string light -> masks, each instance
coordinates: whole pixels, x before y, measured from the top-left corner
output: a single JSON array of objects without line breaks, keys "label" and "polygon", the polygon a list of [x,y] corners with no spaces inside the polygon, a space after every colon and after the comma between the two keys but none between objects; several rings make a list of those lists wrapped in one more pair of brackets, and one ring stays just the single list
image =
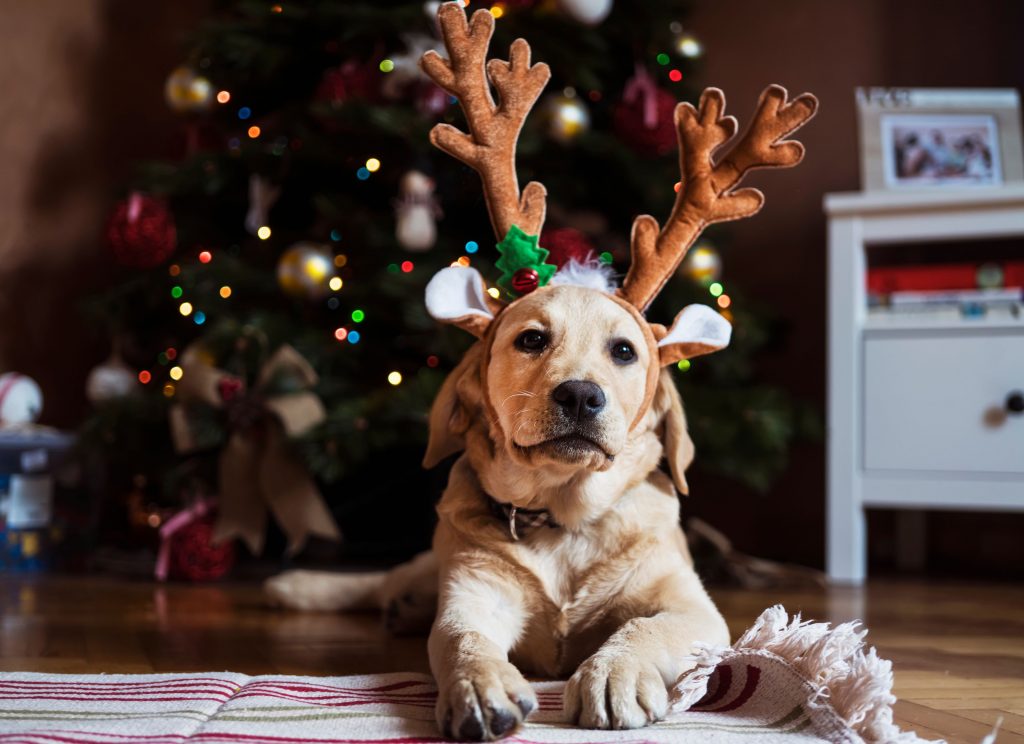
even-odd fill
[{"label": "string light", "polygon": [[260,226],[257,231],[257,236],[262,240],[266,240],[270,238],[272,232],[270,226]]},{"label": "string light", "polygon": [[283,9],[282,5],[278,4],[274,4],[271,9],[273,13],[278,14],[282,13]]},{"label": "string light", "polygon": [[143,370],[138,373],[138,378],[139,382],[143,384],[147,384],[151,381],[152,377],[151,373],[147,370]]},{"label": "string light", "polygon": [[668,54],[664,53],[660,53],[656,56],[656,60],[659,65],[665,66],[669,64],[670,59]]},{"label": "string light", "polygon": [[613,261],[613,256],[610,252],[606,251],[600,254],[599,259],[601,262],[607,265],[611,264]]},{"label": "string light", "polygon": [[708,286],[708,290],[711,295],[715,297],[718,297],[723,294],[724,290],[723,285],[719,282],[713,282]]},{"label": "string light", "polygon": [[228,103],[231,99],[231,95],[229,91],[225,90],[222,90],[217,93],[216,99],[219,103],[224,104]]},{"label": "string light", "polygon": [[338,291],[342,288],[343,284],[343,280],[339,277],[335,276],[329,280],[329,288],[333,291]]},{"label": "string light", "polygon": [[690,360],[686,359],[682,359],[677,363],[677,367],[680,371],[685,372],[691,368],[691,364]]},{"label": "string light", "polygon": [[199,253],[198,258],[201,263],[205,264],[209,263],[212,259],[212,254],[209,250],[204,250]]},{"label": "string light", "polygon": [[332,310],[336,310],[340,305],[338,298],[332,297],[327,300],[327,307]]},{"label": "string light", "polygon": [[352,344],[357,344],[361,338],[361,334],[357,331],[353,330],[348,333],[347,341]]},{"label": "string light", "polygon": [[470,260],[468,256],[461,256],[455,263],[460,266],[466,267],[470,266]]},{"label": "string light", "polygon": [[426,362],[428,367],[432,368],[436,368],[439,363],[439,358],[435,355],[431,355],[427,357]]},{"label": "string light", "polygon": [[365,167],[360,167],[356,173],[357,179],[365,181],[370,177],[370,171]]},{"label": "string light", "polygon": [[339,341],[344,341],[348,333],[347,329],[343,327],[338,327],[334,332],[334,337]]},{"label": "string light", "polygon": [[365,166],[368,171],[372,173],[376,172],[381,168],[381,163],[379,159],[372,157],[366,160]]},{"label": "string light", "polygon": [[677,69],[672,69],[668,75],[669,79],[673,82],[677,82],[681,81],[682,77],[682,73]]},{"label": "string light", "polygon": [[[387,272],[393,274],[397,274],[400,270],[398,264],[394,263],[390,263],[386,268]],[[451,266],[457,265],[453,262]]]},{"label": "string light", "polygon": [[160,352],[157,357],[157,360],[160,365],[165,366],[168,362],[168,358],[165,352]]},{"label": "string light", "polygon": [[352,312],[351,317],[353,321],[357,323],[361,323],[365,318],[365,313],[361,309],[357,309]]},{"label": "string light", "polygon": [[679,39],[678,46],[679,53],[684,57],[693,58],[699,57],[703,53],[703,48],[700,42],[693,36],[686,34]]},{"label": "string light", "polygon": [[471,240],[466,242],[465,246],[465,250],[467,254],[472,254],[476,253],[479,249],[479,244],[475,241]]},{"label": "string light", "polygon": [[180,380],[183,376],[183,368],[179,366],[175,366],[170,369],[168,373],[170,378],[176,381]]},{"label": "string light", "polygon": [[193,310],[192,304],[188,302],[182,302],[179,307],[179,311],[182,316],[187,316],[191,314]]},{"label": "string light", "polygon": [[177,299],[181,298],[183,294],[183,290],[181,286],[176,285],[171,288],[170,293],[173,299]]},{"label": "string light", "polygon": [[674,185],[674,192],[678,193],[681,187],[681,181],[677,181]]},{"label": "string light", "polygon": [[261,130],[259,126],[252,126],[248,129],[247,133],[250,138],[254,139],[259,137],[261,133]]},{"label": "string light", "polygon": [[246,120],[251,117],[252,113],[251,108],[244,106],[238,110],[237,114],[238,118],[242,120]]},{"label": "string light", "polygon": [[219,293],[220,297],[225,299],[229,298],[232,294],[232,289],[229,285],[224,285],[219,289]]},{"label": "string light", "polygon": [[390,59],[385,59],[380,62],[379,66],[380,72],[388,73],[394,70],[394,62]]},{"label": "string light", "polygon": [[335,256],[333,261],[335,266],[339,268],[344,267],[347,263],[347,256],[343,254],[339,254]]},{"label": "string light", "polygon": [[727,294],[723,294],[717,298],[717,303],[719,307],[723,309],[728,308],[731,304],[731,299]]},{"label": "string light", "polygon": [[197,311],[194,316],[193,320],[196,325],[201,325],[205,322],[206,318],[205,314],[201,311]]},{"label": "string light", "polygon": [[401,263],[400,267],[402,272],[409,273],[413,271],[414,265],[412,261],[405,260]]},{"label": "string light", "polygon": [[496,19],[501,18],[504,14],[504,7],[499,3],[497,3],[489,9],[492,16]]},{"label": "string light", "polygon": [[171,277],[177,277],[180,273],[181,270],[179,265],[173,264],[169,267],[168,272]]},{"label": "string light", "polygon": [[330,236],[331,240],[336,242],[340,241],[342,236],[340,231],[336,229],[331,229]]},{"label": "string light", "polygon": [[402,376],[400,372],[396,371],[393,371],[388,374],[387,379],[390,384],[394,386],[398,386],[402,381]]},{"label": "string light", "polygon": [[500,295],[500,291],[497,287],[488,288],[487,292],[491,297],[495,299],[499,299]]}]

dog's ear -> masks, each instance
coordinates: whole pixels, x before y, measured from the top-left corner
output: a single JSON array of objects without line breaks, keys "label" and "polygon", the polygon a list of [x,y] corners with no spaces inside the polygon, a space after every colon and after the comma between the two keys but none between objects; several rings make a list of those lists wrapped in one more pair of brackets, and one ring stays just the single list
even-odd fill
[{"label": "dog's ear", "polygon": [[676,317],[671,327],[667,329],[659,324],[650,325],[658,341],[658,348],[661,366],[666,366],[682,360],[717,351],[726,347],[731,339],[731,325],[722,315],[706,305],[695,304],[685,307]]},{"label": "dog's ear", "polygon": [[481,396],[479,376],[483,350],[482,344],[476,343],[465,354],[462,359],[445,380],[432,405],[429,418],[429,433],[427,449],[422,462],[423,467],[430,469],[447,457],[465,448],[465,434],[472,422],[480,403]]},{"label": "dog's ear", "polygon": [[662,370],[652,407],[658,419],[657,431],[663,446],[664,455],[668,462],[673,481],[681,494],[688,494],[688,486],[685,476],[685,471],[694,458],[695,450],[693,443],[688,434],[686,420],[681,399],[669,370]]},{"label": "dog's ear", "polygon": [[452,266],[444,269],[435,274],[426,287],[425,301],[428,312],[434,319],[457,326],[479,338],[483,336],[502,304],[487,294],[487,287],[481,275],[475,269],[461,266]]}]

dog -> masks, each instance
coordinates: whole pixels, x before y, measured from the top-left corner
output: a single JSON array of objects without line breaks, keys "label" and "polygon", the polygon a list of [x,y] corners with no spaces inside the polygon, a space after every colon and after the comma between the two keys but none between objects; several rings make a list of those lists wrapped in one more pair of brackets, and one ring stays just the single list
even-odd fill
[{"label": "dog", "polygon": [[[728,628],[695,573],[680,526],[677,491],[688,492],[684,473],[694,456],[679,395],[670,375],[653,356],[638,317],[607,290],[565,283],[525,297],[509,307],[448,376],[431,409],[425,466],[432,466],[463,448],[437,509],[439,519],[432,551],[392,573],[351,577],[295,571],[268,581],[267,592],[282,604],[309,609],[335,609],[383,605],[395,629],[410,631],[433,610],[435,599],[421,587],[439,587],[436,613],[428,644],[432,670],[439,684],[437,719],[443,732],[465,740],[495,739],[509,732],[537,707],[536,697],[519,669],[547,677],[571,676],[565,692],[565,711],[572,720],[591,728],[635,728],[663,718],[668,706],[667,688],[688,668],[692,643],[728,644]],[[652,369],[656,384],[650,406],[644,405]],[[718,324],[720,347],[728,342],[727,325]],[[524,526],[523,515],[533,516],[536,526]],[[657,468],[664,457],[672,477]]]},{"label": "dog", "polygon": [[635,219],[631,239],[632,262],[620,288],[599,263],[551,266],[537,243],[546,210],[546,189],[536,181],[518,189],[514,146],[523,122],[551,75],[544,63],[531,64],[529,44],[521,38],[512,43],[508,61],[486,59],[495,19],[484,9],[467,18],[460,2],[441,5],[437,17],[450,59],[429,50],[420,61],[425,73],[461,103],[470,132],[440,123],[430,133],[434,145],[478,171],[501,253],[502,286],[513,300],[503,303],[475,269],[456,265],[438,272],[426,287],[426,308],[435,319],[456,325],[479,339],[443,383],[429,415],[428,468],[461,451],[440,501],[433,549],[393,572],[351,577],[289,571],[267,583],[267,591],[276,602],[305,609],[339,609],[383,605],[391,628],[405,631],[431,620],[428,650],[438,689],[436,720],[444,735],[472,741],[496,739],[513,731],[537,706],[537,698],[522,673],[567,678],[563,706],[569,719],[589,729],[634,729],[664,718],[669,707],[668,688],[691,666],[694,643],[728,645],[729,630],[694,570],[679,520],[678,493],[688,493],[685,472],[694,456],[681,400],[668,370],[675,362],[722,349],[730,341],[731,327],[723,315],[701,304],[685,307],[668,328],[643,315],[707,224],[753,216],[763,205],[763,194],[738,184],[755,167],[791,167],[803,159],[803,145],[786,137],[813,117],[818,102],[807,93],[788,102],[786,90],[774,85],[764,91],[750,129],[733,141],[738,122],[725,114],[723,92],[708,88],[696,107],[682,102],[674,111],[682,171],[674,208],[663,226],[646,214]]}]

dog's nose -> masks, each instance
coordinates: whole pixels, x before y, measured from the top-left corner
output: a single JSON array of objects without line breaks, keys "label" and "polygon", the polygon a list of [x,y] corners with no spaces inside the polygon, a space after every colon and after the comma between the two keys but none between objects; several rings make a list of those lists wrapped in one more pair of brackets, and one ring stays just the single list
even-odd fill
[{"label": "dog's nose", "polygon": [[562,383],[556,387],[552,393],[553,400],[572,418],[578,421],[594,418],[605,406],[606,398],[602,388],[593,382],[578,380],[570,380]]}]

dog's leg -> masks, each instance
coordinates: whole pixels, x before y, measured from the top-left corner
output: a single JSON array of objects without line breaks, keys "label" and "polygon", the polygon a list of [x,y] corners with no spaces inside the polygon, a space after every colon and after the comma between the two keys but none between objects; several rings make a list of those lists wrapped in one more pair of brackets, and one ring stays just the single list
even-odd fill
[{"label": "dog's leg", "polygon": [[576,671],[566,685],[564,696],[564,708],[569,719],[586,728],[611,729],[634,729],[662,719],[668,708],[667,687],[694,663],[688,658],[694,641],[728,645],[728,630],[723,619],[698,584],[696,596],[692,589],[687,601],[674,606],[679,608],[627,621],[588,659]]},{"label": "dog's leg", "polygon": [[538,705],[535,694],[520,672],[508,660],[508,653],[522,631],[526,616],[524,598],[520,586],[496,573],[463,569],[443,583],[438,615],[429,638],[430,663],[439,689],[436,711],[438,725],[444,735],[468,741],[494,740],[510,732]]}]

